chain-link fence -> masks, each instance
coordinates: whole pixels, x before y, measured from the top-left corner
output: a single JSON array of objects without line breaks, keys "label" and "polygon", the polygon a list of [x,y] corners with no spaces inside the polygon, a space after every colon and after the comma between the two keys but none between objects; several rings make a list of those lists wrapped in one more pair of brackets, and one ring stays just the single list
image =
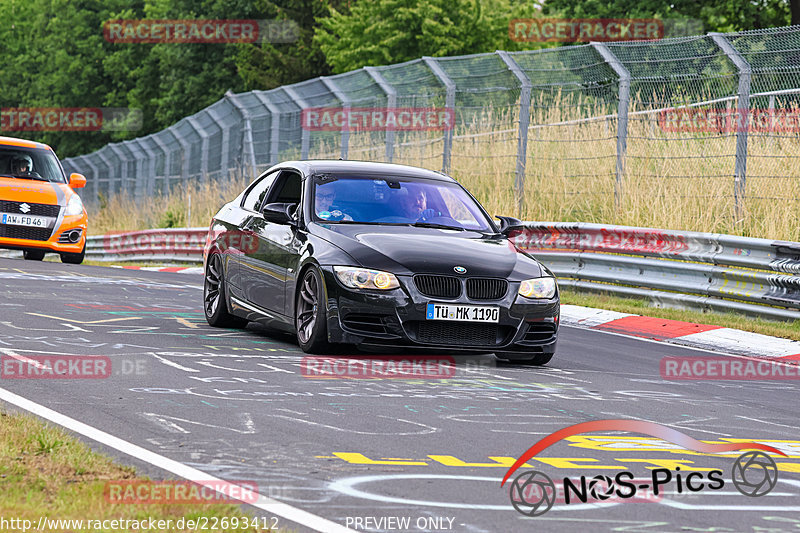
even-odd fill
[{"label": "chain-link fence", "polygon": [[[398,162],[446,171],[461,181],[492,209],[529,220],[572,220],[740,233],[798,239],[800,235],[800,170],[796,164],[800,154],[800,26],[650,41],[587,44],[523,52],[504,52],[445,58],[424,58],[397,65],[367,68],[270,90],[226,95],[222,100],[162,131],[134,140],[111,144],[91,154],[64,160],[66,170],[84,173],[89,178],[87,201],[125,191],[137,198],[152,197],[188,183],[253,176],[279,161],[300,158],[340,158]],[[455,120],[452,128],[361,127],[345,122],[335,130],[310,127],[305,112],[317,109],[350,111],[413,109],[450,111]]]}]

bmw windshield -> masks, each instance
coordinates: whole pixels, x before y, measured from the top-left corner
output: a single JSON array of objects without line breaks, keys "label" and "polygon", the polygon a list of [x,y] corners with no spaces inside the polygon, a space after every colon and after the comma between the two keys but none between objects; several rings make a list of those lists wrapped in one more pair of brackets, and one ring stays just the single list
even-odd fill
[{"label": "bmw windshield", "polygon": [[444,181],[395,177],[364,177],[321,175],[314,178],[313,184],[314,220],[328,223],[357,223],[381,225],[408,225],[488,232],[495,232],[491,222],[473,198],[457,183]]},{"label": "bmw windshield", "polygon": [[0,146],[0,176],[11,177],[21,179],[28,179],[61,183],[66,183],[62,170],[54,154],[50,151],[45,149],[10,146]]}]

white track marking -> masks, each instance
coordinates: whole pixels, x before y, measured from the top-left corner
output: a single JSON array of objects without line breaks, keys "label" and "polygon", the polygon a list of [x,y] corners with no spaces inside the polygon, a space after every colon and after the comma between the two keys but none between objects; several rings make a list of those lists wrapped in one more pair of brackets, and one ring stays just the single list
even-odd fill
[{"label": "white track marking", "polygon": [[[205,482],[216,482],[230,486],[230,482],[215,477],[126,441],[24,398],[4,389],[0,388],[0,400],[20,408],[81,435],[190,481]],[[319,516],[259,494],[256,503],[240,500],[244,503],[285,519],[323,533],[353,532],[351,529]]]}]

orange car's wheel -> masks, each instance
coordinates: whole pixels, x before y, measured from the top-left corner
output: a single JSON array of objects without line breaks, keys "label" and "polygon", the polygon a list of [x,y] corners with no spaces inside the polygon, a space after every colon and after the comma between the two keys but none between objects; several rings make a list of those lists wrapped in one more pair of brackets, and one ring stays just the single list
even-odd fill
[{"label": "orange car's wheel", "polygon": [[42,261],[45,255],[45,252],[41,250],[23,250],[23,256],[25,260],[38,261]]},{"label": "orange car's wheel", "polygon": [[62,263],[73,264],[80,264],[83,262],[85,255],[85,244],[83,250],[79,253],[61,253],[60,256]]}]

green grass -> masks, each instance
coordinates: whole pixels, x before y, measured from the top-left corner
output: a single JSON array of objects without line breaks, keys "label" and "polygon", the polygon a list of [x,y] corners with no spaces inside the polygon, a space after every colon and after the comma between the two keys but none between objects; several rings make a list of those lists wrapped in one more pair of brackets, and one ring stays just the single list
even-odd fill
[{"label": "green grass", "polygon": [[702,324],[715,325],[800,341],[800,320],[782,322],[748,317],[743,315],[728,313],[708,312],[656,307],[650,305],[649,301],[643,299],[625,298],[601,294],[578,292],[568,289],[561,289],[561,303],[569,304],[668,319]]},{"label": "green grass", "polygon": [[[216,517],[248,517],[237,504],[164,504],[158,503],[142,505],[108,503],[104,495],[104,487],[108,481],[119,480],[148,479],[136,476],[134,468],[115,464],[110,458],[94,452],[86,445],[59,428],[44,424],[32,416],[0,411],[0,517],[7,519],[27,519],[37,524],[40,516],[56,519],[112,520],[117,519],[141,520],[150,518],[159,519],[172,519],[173,527],[165,531],[178,531],[174,525],[179,518]],[[269,531],[255,528],[238,528],[239,532]],[[89,529],[72,529],[72,531],[89,531]],[[107,529],[103,531],[123,531],[115,529]]]}]

